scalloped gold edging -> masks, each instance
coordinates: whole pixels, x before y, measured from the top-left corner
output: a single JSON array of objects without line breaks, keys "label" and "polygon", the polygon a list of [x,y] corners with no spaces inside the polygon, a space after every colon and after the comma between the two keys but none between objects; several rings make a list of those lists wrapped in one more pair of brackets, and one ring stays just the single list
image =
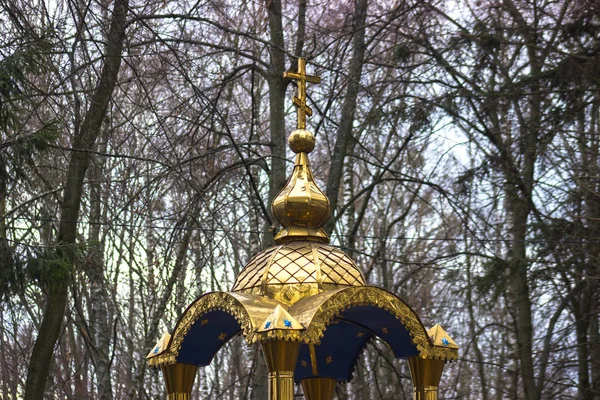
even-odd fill
[{"label": "scalloped gold edging", "polygon": [[[322,302],[314,304],[316,308],[309,321],[298,320],[306,327],[305,331],[282,329],[276,329],[258,333],[252,321],[251,315],[255,316],[258,309],[262,311],[273,308],[279,303],[263,296],[250,301],[253,304],[245,304],[235,297],[243,294],[223,292],[208,293],[194,302],[179,320],[166,351],[147,360],[150,366],[155,367],[174,363],[186,334],[200,316],[214,310],[221,310],[233,316],[239,324],[246,341],[251,344],[273,340],[280,340],[300,342],[308,344],[319,344],[328,325],[346,309],[361,306],[374,306],[388,311],[398,319],[408,331],[414,344],[419,352],[419,357],[424,358],[451,361],[458,359],[458,349],[433,345],[420,320],[413,310],[397,296],[381,288],[369,286],[343,288],[325,297]],[[292,307],[288,310],[294,318],[298,318]]]},{"label": "scalloped gold edging", "polygon": [[257,339],[253,338],[256,334],[247,310],[242,303],[231,294],[226,292],[212,292],[204,295],[192,303],[180,319],[177,324],[166,351],[147,360],[150,367],[157,367],[176,363],[176,358],[187,333],[199,317],[211,311],[220,310],[232,315],[240,325],[243,334],[249,342],[254,343]]},{"label": "scalloped gold edging", "polygon": [[[342,289],[324,300],[313,315],[306,330],[301,333],[301,340],[306,343],[313,344],[319,344],[328,325],[346,309],[359,306],[375,306],[391,313],[402,323],[409,333],[413,342],[417,348],[420,357],[425,358],[443,359],[448,361],[458,359],[457,349],[434,346],[430,340],[424,326],[412,309],[397,296],[381,288],[370,286],[354,287]],[[295,340],[291,338],[287,339],[283,340]],[[291,314],[295,316],[292,310]]]}]

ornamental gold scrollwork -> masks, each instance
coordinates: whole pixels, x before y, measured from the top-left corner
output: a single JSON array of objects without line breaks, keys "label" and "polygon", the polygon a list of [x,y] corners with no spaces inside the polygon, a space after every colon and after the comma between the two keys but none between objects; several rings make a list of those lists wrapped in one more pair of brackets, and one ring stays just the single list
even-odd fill
[{"label": "ornamental gold scrollwork", "polygon": [[[409,333],[412,341],[417,348],[421,357],[449,360],[456,360],[458,356],[458,350],[434,346],[431,342],[424,327],[413,310],[395,295],[383,289],[369,286],[362,287],[352,287],[342,290],[323,302],[313,316],[307,329],[300,333],[302,342],[312,344],[319,344],[328,325],[345,310],[351,308],[359,306],[374,306],[386,310],[402,323]],[[287,340],[295,340],[291,338]]]},{"label": "ornamental gold scrollwork", "polygon": [[420,354],[420,358],[435,359],[450,361],[454,361],[458,360],[458,349],[448,348],[449,347],[433,346],[429,347],[426,352]]},{"label": "ornamental gold scrollwork", "polygon": [[273,330],[265,332],[257,332],[245,306],[231,294],[222,292],[206,294],[195,302],[185,313],[177,325],[170,342],[167,351],[149,359],[149,365],[155,367],[175,363],[178,354],[186,334],[196,321],[203,315],[211,311],[218,310],[224,311],[234,317],[240,326],[243,334],[249,344],[253,344],[273,340],[281,340],[301,342],[308,344],[319,344],[328,326],[347,309],[360,306],[372,306],[384,309],[400,321],[409,333],[412,341],[422,358],[442,359],[447,361],[456,360],[458,356],[458,349],[434,346],[427,334],[426,330],[412,309],[399,298],[393,294],[383,289],[369,286],[344,288],[315,307],[318,307],[304,330]]},{"label": "ornamental gold scrollwork", "polygon": [[270,330],[272,331],[261,332],[253,336],[253,342],[248,343],[264,342],[274,340],[280,340],[298,342],[304,342],[302,336],[301,331],[295,330]]},{"label": "ornamental gold scrollwork", "polygon": [[228,293],[224,292],[212,292],[204,295],[195,301],[188,309],[180,319],[170,340],[167,351],[149,359],[148,362],[150,367],[157,367],[176,363],[176,359],[182,344],[188,332],[197,320],[203,315],[211,311],[219,310],[227,313],[236,319],[240,327],[243,334],[250,343],[256,342],[257,340],[251,320],[243,304]]}]

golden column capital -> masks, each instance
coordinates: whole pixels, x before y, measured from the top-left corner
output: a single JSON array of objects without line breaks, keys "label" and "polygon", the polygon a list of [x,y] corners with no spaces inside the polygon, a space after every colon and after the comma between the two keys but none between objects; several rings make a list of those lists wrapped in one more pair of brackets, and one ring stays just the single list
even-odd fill
[{"label": "golden column capital", "polygon": [[193,387],[198,367],[196,365],[188,364],[172,364],[161,367],[162,372],[164,377],[167,394],[167,400],[190,400]]},{"label": "golden column capital", "polygon": [[316,377],[318,378],[308,378],[301,380],[301,383],[306,400],[332,400],[334,396],[337,382],[334,378]]},{"label": "golden column capital", "polygon": [[413,400],[438,400],[438,387],[440,383],[445,361],[436,359],[426,359],[415,356],[408,359],[410,369],[414,387],[413,396]]},{"label": "golden column capital", "polygon": [[263,354],[265,358],[267,367],[269,374],[268,400],[294,400],[294,371],[300,347],[300,343],[280,340],[274,340],[262,343]]}]

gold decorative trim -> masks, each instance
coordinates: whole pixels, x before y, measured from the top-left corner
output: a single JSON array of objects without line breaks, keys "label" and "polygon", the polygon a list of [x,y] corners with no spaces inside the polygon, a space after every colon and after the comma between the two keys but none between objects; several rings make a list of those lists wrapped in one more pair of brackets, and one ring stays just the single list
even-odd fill
[{"label": "gold decorative trim", "polygon": [[[220,292],[211,292],[202,296],[192,303],[179,320],[169,342],[167,350],[148,360],[149,367],[157,367],[176,363],[176,359],[184,339],[192,325],[203,315],[211,311],[220,310],[234,317],[240,326],[243,335],[249,343],[257,343],[261,335],[255,332],[255,326],[260,322],[280,303],[254,295]],[[261,321],[253,322],[253,318]]]},{"label": "gold decorative trim", "polygon": [[239,293],[217,292],[209,293],[201,297],[192,304],[179,320],[166,350],[147,361],[153,367],[174,364],[184,339],[188,331],[201,316],[211,311],[222,310],[236,319],[247,342],[251,344],[273,340],[281,340],[299,342],[310,344],[319,344],[328,325],[347,309],[359,306],[373,306],[381,308],[393,314],[406,328],[419,352],[419,358],[437,359],[451,361],[458,359],[458,349],[433,345],[424,327],[412,309],[395,295],[381,288],[369,286],[347,287],[308,298],[287,310],[298,323],[307,328],[303,331],[287,329],[276,329],[263,332],[256,332],[260,325],[280,302],[262,296]]},{"label": "gold decorative trim", "polygon": [[304,327],[297,322],[282,306],[283,305],[278,305],[270,315],[266,319],[259,327],[258,325],[257,331],[262,333],[274,330],[304,330]]},{"label": "gold decorative trim", "polygon": [[[311,344],[319,344],[328,325],[336,318],[347,309],[359,306],[375,306],[391,313],[399,320],[407,330],[421,357],[448,360],[455,360],[459,357],[457,349],[435,346],[431,342],[423,325],[413,310],[397,296],[381,288],[370,286],[344,288],[334,292],[324,293],[325,296],[320,296],[320,304],[298,303],[298,307],[291,307],[289,311],[300,323],[307,327],[306,331],[301,332],[301,341]],[[302,305],[309,306],[307,311],[302,312]],[[284,340],[296,340],[290,337]]]},{"label": "gold decorative trim", "polygon": [[289,330],[276,329],[268,331],[258,332],[252,337],[252,341],[248,340],[248,344],[253,344],[258,342],[262,343],[270,341],[277,340],[293,342],[304,342],[300,330]]},{"label": "gold decorative trim", "polygon": [[435,346],[442,347],[447,347],[451,348],[458,349],[459,347],[445,330],[438,324],[437,324],[430,328],[427,332],[430,339]]},{"label": "gold decorative trim", "polygon": [[171,336],[168,332],[164,332],[163,335],[157,342],[146,358],[149,359],[153,357],[155,357],[160,354],[167,350],[168,344],[171,338]]},{"label": "gold decorative trim", "polygon": [[444,360],[449,362],[458,360],[458,349],[454,348],[443,347],[437,346],[432,346],[424,353],[420,353],[420,358],[435,359]]}]

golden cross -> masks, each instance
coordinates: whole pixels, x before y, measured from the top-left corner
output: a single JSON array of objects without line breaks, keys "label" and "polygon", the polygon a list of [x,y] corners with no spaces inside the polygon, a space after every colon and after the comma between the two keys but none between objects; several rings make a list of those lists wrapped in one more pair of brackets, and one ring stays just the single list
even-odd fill
[{"label": "golden cross", "polygon": [[306,74],[306,60],[303,58],[298,58],[298,69],[296,73],[292,72],[284,72],[284,78],[294,79],[298,81],[298,89],[297,96],[294,96],[293,100],[293,104],[298,108],[297,113],[297,129],[306,129],[306,116],[312,116],[312,110],[306,103],[306,82],[318,84],[321,82],[321,78],[317,76],[311,76]]}]

